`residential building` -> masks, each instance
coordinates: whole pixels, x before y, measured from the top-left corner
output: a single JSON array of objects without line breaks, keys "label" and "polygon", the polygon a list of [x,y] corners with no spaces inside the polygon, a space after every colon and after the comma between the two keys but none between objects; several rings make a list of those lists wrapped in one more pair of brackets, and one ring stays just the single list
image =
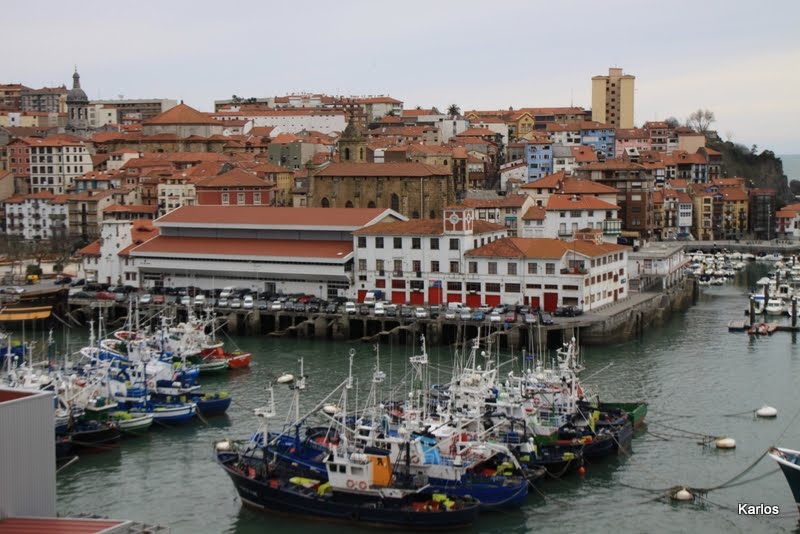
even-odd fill
[{"label": "residential building", "polygon": [[273,192],[272,200],[275,206],[292,206],[292,197],[291,192],[294,186],[294,172],[284,167],[264,162],[250,169],[257,176],[273,186]]},{"label": "residential building", "polygon": [[92,190],[64,196],[67,206],[70,237],[79,237],[85,240],[95,239],[99,236],[101,224],[103,220],[103,213],[105,209],[115,204],[135,204],[139,203],[138,191],[132,188],[120,188],[122,189]]},{"label": "residential building", "polygon": [[145,121],[153,118],[178,105],[177,101],[173,99],[124,99],[97,100],[91,101],[91,105],[96,108],[104,109],[113,112],[114,116],[111,123],[118,124],[124,124],[123,117],[126,115],[135,115],[139,121]]},{"label": "residential building", "polygon": [[387,209],[281,208],[260,206],[183,206],[154,221],[161,234],[133,249],[130,254],[136,261],[143,287],[192,285],[207,289],[234,285],[272,294],[302,292],[328,299],[349,295],[353,282],[353,232],[367,226],[406,219],[399,214]]},{"label": "residential building", "polygon": [[30,189],[33,193],[40,192],[50,192],[54,194],[62,194],[71,188],[75,179],[92,170],[92,161],[84,142],[74,137],[68,136],[52,136],[45,138],[27,138],[24,143],[30,146]]},{"label": "residential building", "polygon": [[777,190],[769,188],[755,188],[749,190],[749,213],[748,218],[752,234],[755,239],[765,239],[770,240],[775,238],[777,230],[776,216]]},{"label": "residential building", "polygon": [[0,110],[16,111],[20,111],[22,107],[21,100],[21,95],[23,91],[28,91],[31,89],[21,84],[0,84]]},{"label": "residential building", "polygon": [[[465,257],[469,272],[476,276],[472,286],[482,302],[488,305],[507,304],[525,304],[552,311],[559,306],[573,305],[589,311],[626,297],[628,293],[627,275],[627,248],[621,245],[581,239],[567,242],[557,239],[517,238],[499,239],[466,252]],[[465,301],[463,292],[447,292],[447,301]]]},{"label": "residential building", "polygon": [[687,193],[666,188],[653,191],[653,196],[655,237],[661,240],[668,240],[688,237],[691,231],[692,223],[692,209],[693,203],[691,198]]},{"label": "residential building", "polygon": [[523,143],[524,147],[525,160],[528,167],[528,182],[534,182],[545,176],[550,175],[553,171],[553,150],[552,143],[548,137],[536,137]]},{"label": "residential building", "polygon": [[722,239],[740,239],[749,231],[749,196],[744,187],[722,187],[718,189],[721,194],[722,208],[722,223],[718,232]]},{"label": "residential building", "polygon": [[66,106],[66,101],[68,92],[65,86],[50,88],[45,87],[40,89],[22,89],[20,97],[21,107],[21,111],[35,111],[40,112],[63,113],[67,111]]},{"label": "residential building", "polygon": [[317,153],[325,151],[330,152],[327,148],[319,145],[312,140],[305,139],[292,134],[281,134],[272,139],[267,149],[268,158],[270,163],[276,165],[292,170],[297,170],[304,166],[312,160]]},{"label": "residential building", "polygon": [[8,165],[7,169],[14,174],[16,183],[15,190],[21,194],[26,194],[30,193],[31,145],[30,139],[26,137],[11,139],[6,148]]},{"label": "residential building", "polygon": [[509,236],[515,236],[519,235],[522,223],[522,217],[530,206],[534,205],[533,199],[523,194],[513,194],[502,196],[495,196],[488,198],[465,198],[460,205],[474,209],[474,219],[499,224],[505,227]]},{"label": "residential building", "polygon": [[615,242],[620,232],[621,222],[618,218],[618,206],[591,195],[567,194],[555,194],[550,196],[545,207],[546,215],[544,233],[543,237],[554,237],[570,240],[581,230],[587,229],[591,230],[598,229],[607,237]]},{"label": "residential building", "polygon": [[622,68],[609,68],[608,76],[593,76],[592,81],[592,120],[612,125],[617,128],[629,129],[634,127],[634,87],[635,77],[631,75],[625,75]]},{"label": "residential building", "polygon": [[130,221],[109,219],[101,223],[100,238],[78,251],[81,261],[82,276],[87,280],[110,284],[140,287],[141,280],[135,261],[130,255],[131,250],[157,236],[158,230],[149,219],[143,219]]},{"label": "residential building", "polygon": [[273,185],[255,174],[239,168],[234,168],[226,172],[200,180],[195,183],[197,205],[272,205]]},{"label": "residential building", "polygon": [[685,277],[687,260],[684,250],[684,246],[680,243],[661,243],[649,243],[628,252],[628,265],[629,285],[631,291],[664,290],[674,286],[681,282]]},{"label": "residential building", "polygon": [[5,215],[5,228],[7,235],[21,237],[26,240],[65,239],[68,231],[68,209],[64,195],[54,195],[49,192],[41,192],[28,195],[8,198],[4,201]]},{"label": "residential building", "polygon": [[196,184],[193,178],[184,173],[179,172],[166,177],[159,178],[156,188],[159,210],[159,216],[163,216],[173,210],[183,206],[192,206],[196,204],[197,196]]},{"label": "residential building", "polygon": [[344,111],[333,109],[319,108],[250,109],[244,106],[239,111],[223,111],[212,114],[213,118],[219,121],[235,119],[252,121],[253,127],[274,127],[273,134],[286,133],[294,134],[304,131],[315,131],[324,134],[330,134],[342,132],[347,124],[347,117]]},{"label": "residential building", "polygon": [[784,207],[776,213],[776,237],[794,241],[800,239],[800,203],[795,203]]},{"label": "residential building", "polygon": [[446,208],[442,219],[415,220],[370,226],[353,232],[353,244],[355,255],[356,296],[361,302],[369,289],[381,289],[385,291],[386,297],[394,303],[428,304],[441,304],[448,301],[467,302],[469,306],[479,294],[471,287],[480,278],[470,272],[464,257],[465,252],[506,236],[506,228],[501,225],[479,220],[475,217],[473,209],[464,207]]},{"label": "residential building", "polygon": [[158,212],[158,207],[154,205],[134,204],[114,204],[102,210],[102,222],[110,220],[117,221],[130,221],[146,219],[151,220],[156,219]]},{"label": "residential building", "polygon": [[201,112],[183,103],[182,103],[150,119],[142,121],[142,135],[147,136],[170,134],[180,138],[188,138],[192,136],[207,137],[218,135],[223,135],[224,125],[209,114]]}]

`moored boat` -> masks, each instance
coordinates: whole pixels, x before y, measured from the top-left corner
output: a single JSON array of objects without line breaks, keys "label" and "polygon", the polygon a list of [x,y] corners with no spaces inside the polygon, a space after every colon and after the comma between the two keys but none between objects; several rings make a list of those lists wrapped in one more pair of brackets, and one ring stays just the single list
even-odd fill
[{"label": "moored boat", "polygon": [[198,412],[203,415],[217,415],[225,413],[231,403],[232,399],[226,392],[210,393],[204,394],[197,391],[191,400],[196,404]]},{"label": "moored boat", "polygon": [[154,420],[153,414],[145,413],[132,413],[125,411],[115,411],[109,415],[119,426],[120,431],[124,434],[131,435],[140,435],[146,433],[152,425]]},{"label": "moored boat", "polygon": [[800,511],[800,451],[777,447],[771,447],[768,452],[769,456],[777,462],[785,477],[791,489],[795,501]]}]

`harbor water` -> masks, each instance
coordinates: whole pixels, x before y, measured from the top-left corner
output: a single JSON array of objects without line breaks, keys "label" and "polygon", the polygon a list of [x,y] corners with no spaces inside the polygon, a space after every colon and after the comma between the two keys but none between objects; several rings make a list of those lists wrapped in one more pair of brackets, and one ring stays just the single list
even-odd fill
[{"label": "harbor water", "polygon": [[[784,332],[761,338],[726,331],[730,319],[743,319],[748,287],[766,272],[765,266],[753,266],[738,274],[735,285],[703,288],[697,304],[662,327],[646,331],[640,339],[617,345],[585,349],[584,382],[604,400],[644,400],[649,403],[648,428],[635,436],[632,454],[588,465],[585,475],[541,482],[519,511],[482,515],[472,531],[504,533],[590,529],[605,532],[798,532],[798,513],[785,479],[767,456],[736,481],[742,483],[710,492],[696,503],[672,503],[662,497],[664,489],[676,486],[713,488],[740,474],[760,458],[771,444],[800,450],[800,396],[800,351],[795,334]],[[321,527],[328,533],[353,532],[353,526],[311,523],[303,519],[272,516],[242,508],[231,482],[212,459],[212,441],[225,437],[246,438],[257,428],[251,409],[266,404],[265,387],[283,372],[298,373],[298,360],[303,357],[309,385],[302,399],[306,409],[315,405],[347,376],[349,349],[356,350],[354,375],[358,377],[360,401],[365,400],[375,359],[371,344],[300,340],[265,337],[242,337],[226,341],[254,354],[251,370],[203,379],[205,386],[229,392],[235,399],[227,415],[179,428],[155,428],[146,436],[125,440],[117,451],[85,456],[58,474],[58,510],[61,515],[92,514],[167,525],[175,533],[298,533]],[[419,348],[384,344],[380,346],[381,364],[389,383],[403,391],[402,379],[409,370],[408,359]],[[446,380],[453,348],[429,347],[433,379]],[[738,503],[778,505],[779,516],[738,516]],[[736,439],[736,450],[719,450],[703,445],[703,435],[728,436]],[[291,392],[283,386],[274,386],[278,413],[288,409]],[[755,419],[751,412],[765,404],[778,408],[779,416],[772,420]]]}]

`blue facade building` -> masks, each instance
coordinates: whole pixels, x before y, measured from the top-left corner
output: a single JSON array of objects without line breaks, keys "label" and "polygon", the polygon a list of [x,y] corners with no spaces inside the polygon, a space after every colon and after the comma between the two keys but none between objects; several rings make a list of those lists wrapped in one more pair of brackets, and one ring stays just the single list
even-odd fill
[{"label": "blue facade building", "polygon": [[537,140],[524,143],[525,147],[524,153],[527,166],[528,177],[527,182],[535,181],[545,176],[552,174],[553,164],[553,156],[552,145],[549,140]]},{"label": "blue facade building", "polygon": [[581,144],[591,147],[601,158],[610,159],[615,157],[615,153],[616,133],[614,128],[600,123],[595,123],[591,125],[582,126],[580,131],[581,135]]}]

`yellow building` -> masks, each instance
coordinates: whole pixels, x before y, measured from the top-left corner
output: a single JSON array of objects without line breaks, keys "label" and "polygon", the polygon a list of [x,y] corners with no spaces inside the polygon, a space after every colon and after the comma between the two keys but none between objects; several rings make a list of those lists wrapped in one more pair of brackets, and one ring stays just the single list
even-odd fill
[{"label": "yellow building", "polygon": [[621,68],[609,68],[609,76],[593,76],[592,81],[592,120],[613,125],[617,128],[629,129],[634,127],[634,85],[635,77],[631,75],[625,75]]}]

